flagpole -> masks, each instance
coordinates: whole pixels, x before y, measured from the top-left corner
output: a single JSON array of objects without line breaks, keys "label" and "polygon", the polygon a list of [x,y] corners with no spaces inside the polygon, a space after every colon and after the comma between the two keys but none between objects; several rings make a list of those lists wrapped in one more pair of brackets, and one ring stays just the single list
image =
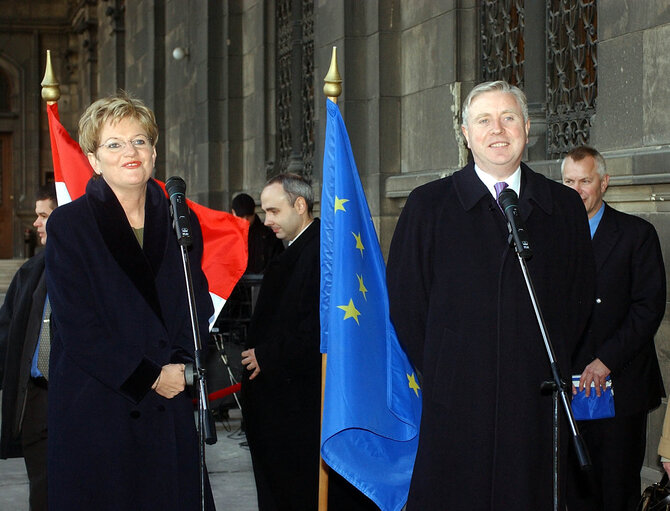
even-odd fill
[{"label": "flagpole", "polygon": [[41,93],[42,98],[49,104],[57,103],[60,97],[60,92],[59,83],[55,77],[52,66],[50,50],[46,50],[47,53],[46,58],[46,64],[45,73],[41,84],[42,88]]},{"label": "flagpole", "polygon": [[[327,74],[324,80],[325,84],[323,90],[327,99],[337,104],[338,97],[342,94],[342,80],[337,67],[337,48],[334,46],[332,50],[332,54],[330,66]],[[328,467],[320,456],[319,487],[318,511],[327,511],[328,507]],[[325,386],[327,362],[327,353],[322,353],[322,360],[321,402],[321,423],[323,423],[323,409]]]}]

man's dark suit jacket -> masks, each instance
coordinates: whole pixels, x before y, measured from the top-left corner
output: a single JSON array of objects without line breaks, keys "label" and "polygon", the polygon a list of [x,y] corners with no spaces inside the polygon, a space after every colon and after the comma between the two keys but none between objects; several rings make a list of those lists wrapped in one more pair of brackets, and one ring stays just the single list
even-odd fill
[{"label": "man's dark suit jacket", "polygon": [[[30,319],[32,302],[43,304],[46,296],[46,287],[42,278],[44,271],[44,252],[40,252],[23,264],[14,277],[7,292],[4,304],[0,310],[0,379],[3,391],[2,406],[2,425],[0,443],[0,458],[22,457],[20,442],[21,416],[25,402],[32,360],[38,339],[42,308],[36,306],[37,316]],[[30,323],[34,335],[26,335]]]},{"label": "man's dark suit jacket", "polygon": [[610,369],[614,390],[615,412],[618,417],[649,410],[659,405],[665,393],[654,344],[654,336],[664,315],[666,300],[666,279],[659,239],[653,226],[643,219],[617,211],[605,203],[605,211],[592,241],[596,263],[597,283],[596,299],[585,340],[574,359],[574,373],[579,374],[593,359],[598,358]]}]

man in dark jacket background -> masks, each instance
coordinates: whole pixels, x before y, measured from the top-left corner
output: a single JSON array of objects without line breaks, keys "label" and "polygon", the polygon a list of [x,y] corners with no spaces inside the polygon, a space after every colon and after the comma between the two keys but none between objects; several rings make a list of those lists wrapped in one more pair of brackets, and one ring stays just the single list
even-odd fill
[{"label": "man in dark jacket background", "polygon": [[665,269],[658,236],[652,224],[638,217],[615,210],[602,200],[609,182],[604,159],[598,151],[590,147],[582,146],[571,150],[562,161],[563,183],[579,192],[588,215],[596,264],[597,287],[592,316],[582,344],[573,358],[573,373],[581,375],[578,390],[586,389],[587,396],[594,391],[600,396],[607,377],[611,377],[614,397],[615,417],[578,422],[593,463],[593,477],[589,478],[574,467],[574,478],[569,479],[568,506],[571,511],[634,511],[640,498],[640,472],[645,456],[647,413],[659,405],[665,393],[654,343],[654,336],[664,315],[666,303],[666,286]]},{"label": "man in dark jacket background", "polygon": [[[533,256],[526,262],[563,377],[570,376],[570,360],[588,318],[593,297],[594,266],[585,211],[577,194],[535,172],[521,162],[530,127],[525,93],[505,82],[489,82],[475,86],[464,102],[462,131],[475,160],[451,176],[416,188],[410,195],[401,214],[391,243],[387,272],[391,316],[402,344],[422,376],[423,409],[418,450],[407,505],[408,511],[443,509],[487,511],[510,510],[548,511],[552,509],[552,398],[541,394],[540,385],[551,377],[549,361],[516,254],[509,244],[507,223],[496,201],[500,189],[507,186],[519,195],[519,210],[529,237]],[[560,454],[563,462],[570,447],[564,426]],[[563,505],[564,490],[558,495]]]},{"label": "man in dark jacket background", "polygon": [[[310,184],[301,176],[281,173],[266,184],[261,194],[261,205],[266,214],[265,223],[279,239],[288,243],[286,250],[271,261],[265,272],[248,333],[246,351],[242,352],[242,363],[245,368],[242,384],[242,408],[257,488],[259,511],[305,510],[316,511],[318,502],[321,375],[319,303],[320,287],[320,221],[313,217],[313,192]],[[374,510],[378,508],[331,469],[329,479],[329,510],[336,511]]]},{"label": "man in dark jacket background", "polygon": [[275,236],[271,228],[263,224],[259,217],[255,212],[255,201],[251,196],[245,193],[240,193],[233,198],[231,206],[233,215],[243,218],[249,222],[248,245],[248,262],[245,274],[262,274],[269,263],[275,256],[283,252],[284,248],[282,241]]},{"label": "man in dark jacket background", "polygon": [[318,442],[320,385],[319,318],[319,220],[312,217],[313,196],[311,186],[299,176],[281,175],[266,185],[261,194],[261,203],[266,215],[265,224],[273,230],[277,238],[289,243],[287,250],[271,262],[265,273],[247,336],[246,351],[242,352],[242,363],[245,369],[242,384],[242,407],[255,476],[260,510],[279,509],[292,505],[297,509],[310,509],[311,497],[315,497],[318,468]]},{"label": "man in dark jacket background", "polygon": [[[44,275],[44,251],[41,251],[22,265],[12,280],[0,312],[0,381],[2,385],[2,425],[0,443],[0,457],[4,459],[23,456],[28,474],[30,490],[30,510],[35,511],[47,509],[47,389],[49,347],[47,342],[42,342],[43,335],[50,336],[50,314],[45,315],[46,287]],[[54,183],[41,187],[38,191],[35,210],[37,217],[34,223],[41,245],[45,245],[47,240],[46,225],[48,218],[57,205]]]}]

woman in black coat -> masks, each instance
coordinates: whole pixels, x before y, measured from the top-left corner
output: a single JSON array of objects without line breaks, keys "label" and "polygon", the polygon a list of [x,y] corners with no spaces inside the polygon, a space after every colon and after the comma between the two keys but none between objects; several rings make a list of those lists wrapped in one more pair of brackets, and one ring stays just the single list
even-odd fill
[{"label": "woman in black coat", "polygon": [[[54,330],[51,351],[49,391],[49,500],[51,510],[200,510],[198,446],[192,401],[185,391],[184,365],[192,361],[194,351],[180,249],[173,232],[166,195],[151,177],[155,162],[158,131],[153,113],[140,101],[122,93],[92,103],[79,123],[80,144],[96,174],[87,185],[86,195],[60,208],[48,223],[49,245],[46,252],[47,289],[52,306]],[[201,336],[207,335],[207,318],[213,313],[205,278],[200,268],[202,241],[198,221],[191,215],[194,242],[190,255]],[[215,509],[208,480],[206,486],[207,509]]]}]

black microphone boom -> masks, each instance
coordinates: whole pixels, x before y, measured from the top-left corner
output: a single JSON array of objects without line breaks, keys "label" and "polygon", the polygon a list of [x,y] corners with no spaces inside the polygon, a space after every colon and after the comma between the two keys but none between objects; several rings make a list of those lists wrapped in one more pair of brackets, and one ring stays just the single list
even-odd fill
[{"label": "black microphone boom", "polygon": [[166,181],[166,190],[168,194],[171,206],[171,211],[173,219],[173,225],[176,232],[178,243],[183,246],[190,246],[192,242],[190,223],[189,209],[187,204],[185,195],[186,185],[183,179],[174,175]]},{"label": "black microphone boom", "polygon": [[552,373],[552,379],[542,383],[541,390],[549,389],[552,391],[553,413],[552,473],[553,493],[553,511],[559,511],[559,490],[561,483],[559,464],[560,433],[559,404],[562,404],[567,421],[571,431],[578,461],[582,470],[591,470],[592,466],[586,444],[581,436],[570,405],[568,388],[560,374],[560,369],[542,314],[526,262],[532,255],[527,233],[524,227],[518,206],[519,202],[517,194],[511,188],[506,188],[499,193],[498,201],[507,220],[509,233],[509,243],[514,245],[519,263],[542,337]]},{"label": "black microphone boom", "polygon": [[508,229],[514,244],[515,249],[518,255],[524,259],[529,259],[532,255],[528,234],[524,227],[518,206],[519,202],[516,192],[510,188],[506,188],[500,192],[498,200],[508,222]]},{"label": "black microphone boom", "polygon": [[202,350],[202,343],[200,338],[197,308],[188,253],[188,246],[192,244],[192,238],[190,226],[190,214],[185,195],[186,184],[182,178],[174,176],[168,179],[165,186],[170,202],[170,207],[182,259],[187,295],[192,334],[194,345],[194,367],[185,372],[185,377],[192,375],[193,383],[197,384],[198,404],[198,429],[200,488],[200,510],[205,511],[206,507],[205,499],[206,477],[205,452],[205,444],[213,444],[217,441],[215,424],[209,403],[206,380],[206,371],[203,365]]}]

